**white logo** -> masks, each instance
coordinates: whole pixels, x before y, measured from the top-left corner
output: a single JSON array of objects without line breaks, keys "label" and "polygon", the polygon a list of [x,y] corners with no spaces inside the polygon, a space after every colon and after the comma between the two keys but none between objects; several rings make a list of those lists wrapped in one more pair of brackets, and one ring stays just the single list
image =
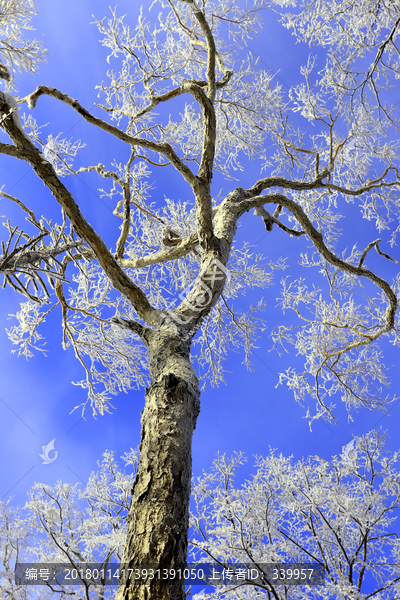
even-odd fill
[{"label": "white logo", "polygon": [[350,462],[350,461],[354,456],[356,452],[356,441],[354,438],[353,440],[344,446],[342,448],[342,454],[340,455],[342,459],[345,463]]},{"label": "white logo", "polygon": [[[231,277],[229,272],[226,268],[219,260],[213,259],[209,266],[203,274],[201,279],[197,279],[178,295],[185,305],[194,312],[200,312],[212,302],[214,285],[215,281],[222,280],[229,284]],[[185,325],[193,320],[193,316],[189,316],[187,320],[183,320],[173,312],[170,308],[167,312],[168,316],[165,321],[177,332],[176,322],[181,325]],[[190,294],[191,300],[187,299]]]},{"label": "white logo", "polygon": [[[58,455],[58,451],[56,451],[54,447],[54,443],[56,438],[53,439],[53,440],[46,445],[42,447],[42,450],[43,454],[39,454],[39,456],[43,459],[44,459],[42,464],[48,464],[52,463],[56,459]],[[49,452],[54,450],[55,454],[54,458],[50,458],[49,456]]]}]

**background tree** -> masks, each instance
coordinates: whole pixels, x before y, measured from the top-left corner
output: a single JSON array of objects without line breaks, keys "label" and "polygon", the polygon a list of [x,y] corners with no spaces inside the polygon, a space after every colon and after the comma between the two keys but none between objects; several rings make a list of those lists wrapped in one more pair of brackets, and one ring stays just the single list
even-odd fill
[{"label": "background tree", "polygon": [[[285,267],[281,260],[266,270],[262,257],[252,255],[249,247],[235,248],[234,239],[239,218],[253,207],[272,236],[277,227],[312,244],[313,254],[299,253],[302,266],[317,268],[326,291],[301,279],[282,283],[281,308],[294,310],[294,321],[282,324],[274,334],[275,345],[293,343],[305,359],[304,371],[288,370],[280,375],[299,401],[310,395],[316,402],[316,418],[334,419],[330,396],[340,394],[348,409],[364,406],[372,408],[384,407],[388,398],[382,397],[381,386],[388,382],[377,341],[387,335],[397,345],[396,313],[399,279],[392,285],[364,265],[372,247],[388,258],[375,239],[363,250],[354,246],[350,252],[340,249],[337,206],[360,197],[363,217],[375,220],[378,230],[391,228],[393,245],[398,229],[398,180],[395,107],[387,102],[386,90],[399,71],[397,46],[399,10],[395,3],[299,4],[297,15],[283,14],[284,23],[302,40],[324,46],[326,67],[315,82],[312,57],[302,71],[306,83],[292,88],[288,104],[278,85],[248,57],[239,66],[234,60],[235,53],[258,26],[261,8],[279,8],[280,3],[258,1],[249,8],[241,3],[174,1],[153,2],[161,7],[156,26],[141,17],[134,31],[114,11],[111,20],[96,22],[113,59],[120,62],[119,72],[109,71],[110,82],[98,88],[106,95],[105,120],[98,118],[64,92],[44,85],[24,99],[32,111],[43,94],[55,98],[77,112],[88,122],[126,144],[130,154],[124,166],[116,162],[107,168],[101,163],[73,169],[72,159],[82,145],[50,135],[44,143],[34,118],[27,117],[22,128],[16,99],[7,92],[1,96],[2,127],[14,143],[0,145],[0,152],[27,162],[62,207],[62,224],[47,228],[53,242],[47,247],[45,237],[33,242],[35,257],[26,254],[35,235],[27,233],[27,248],[3,246],[7,283],[21,281],[23,265],[28,277],[20,290],[33,294],[18,313],[19,325],[11,329],[10,338],[27,357],[38,344],[38,327],[50,311],[61,306],[64,347],[72,346],[86,373],[85,386],[94,413],[109,410],[109,395],[149,382],[142,420],[141,457],[135,482],[124,561],[138,566],[154,561],[163,567],[183,565],[186,559],[192,435],[199,409],[199,384],[190,354],[192,340],[196,334],[198,373],[215,384],[222,379],[222,359],[227,348],[242,343],[248,357],[259,324],[252,308],[248,314],[236,315],[231,301],[248,287],[271,284],[271,270]],[[112,181],[112,187],[103,193],[116,201],[115,217],[123,220],[113,253],[86,219],[61,177],[90,171]],[[148,206],[148,173],[173,166],[190,187],[190,201],[183,204],[167,198],[161,207]],[[245,188],[231,185],[216,199],[210,183],[216,170],[228,178],[240,167],[240,154],[260,159],[260,169],[268,172]],[[171,583],[166,589],[154,582],[148,587],[120,587],[119,598],[183,598],[184,588]],[[41,264],[54,287],[54,303],[43,307],[46,290],[36,280]],[[182,95],[190,101],[176,117],[154,112]],[[292,122],[292,111],[299,111],[315,128],[310,137]],[[357,305],[352,296],[361,280],[366,280],[368,297]],[[229,22],[229,41],[222,38],[221,23]],[[9,236],[20,235],[21,227],[9,226]],[[33,212],[32,225],[43,227]],[[365,71],[368,53],[374,61]],[[19,198],[21,209],[32,210]],[[72,284],[64,285],[68,270]],[[42,211],[44,198],[36,206]],[[352,215],[350,229],[356,231]]]},{"label": "background tree", "polygon": [[257,457],[255,475],[239,488],[234,485],[235,470],[247,459],[240,453],[228,460],[224,454],[215,461],[211,473],[198,478],[192,489],[197,504],[191,519],[197,535],[190,541],[196,549],[192,550],[193,557],[203,562],[256,564],[267,575],[266,563],[316,563],[326,570],[325,586],[274,585],[273,579],[257,586],[250,586],[237,582],[225,588],[215,588],[214,592],[203,596],[209,600],[220,597],[223,589],[224,597],[242,599],[264,597],[270,599],[313,599],[358,600],[372,598],[380,600],[398,598],[400,583],[399,540],[393,528],[400,499],[400,484],[398,467],[399,453],[389,453],[384,451],[384,437],[381,432],[373,431],[357,439],[354,449],[328,461],[315,457],[297,462],[271,451],[267,458]]},{"label": "background tree", "polygon": [[0,596],[1,600],[6,600],[10,598],[17,600],[26,600],[28,593],[26,586],[22,586],[15,585],[15,578],[14,574],[16,562],[27,560],[28,554],[27,547],[31,541],[29,533],[29,528],[18,508],[10,505],[10,499],[6,502],[0,501],[0,575],[1,579],[0,590]]},{"label": "background tree", "polygon": [[49,583],[42,585],[16,585],[14,573],[16,563],[62,563],[78,569],[81,563],[101,563],[106,568],[110,561],[121,562],[127,533],[127,519],[131,497],[130,493],[138,462],[138,452],[131,450],[122,457],[129,472],[121,470],[112,452],[105,451],[97,472],[92,472],[88,482],[83,489],[60,481],[54,486],[36,483],[29,493],[28,501],[22,509],[0,502],[1,516],[1,555],[3,581],[0,586],[0,599],[26,600],[58,598],[62,600],[72,599],[101,600],[115,597],[116,587],[104,584],[95,585],[86,583],[79,586]]}]

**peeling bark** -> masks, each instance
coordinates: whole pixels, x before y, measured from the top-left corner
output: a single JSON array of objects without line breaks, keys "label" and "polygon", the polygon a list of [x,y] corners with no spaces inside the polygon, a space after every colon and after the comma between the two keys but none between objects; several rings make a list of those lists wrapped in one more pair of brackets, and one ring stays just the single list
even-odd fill
[{"label": "peeling bark", "polygon": [[[185,342],[177,346],[176,339],[162,340],[158,333],[150,343],[150,363],[152,368],[153,380],[145,395],[145,407],[142,413],[142,428],[139,467],[132,491],[132,502],[128,518],[128,536],[123,561],[125,568],[184,569],[186,564],[189,520],[189,503],[191,487],[192,437],[200,407],[198,381],[189,359],[189,343]],[[119,585],[117,600],[185,600],[184,581],[166,581],[156,577],[147,582],[132,581]]]}]

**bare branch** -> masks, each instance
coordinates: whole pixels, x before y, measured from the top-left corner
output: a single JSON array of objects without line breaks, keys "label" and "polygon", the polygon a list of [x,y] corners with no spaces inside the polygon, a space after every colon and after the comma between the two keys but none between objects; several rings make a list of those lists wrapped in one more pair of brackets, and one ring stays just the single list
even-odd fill
[{"label": "bare branch", "polygon": [[305,234],[305,231],[299,231],[289,228],[276,218],[275,215],[271,215],[264,207],[256,207],[253,212],[258,216],[262,217],[267,231],[269,232],[272,231],[273,224],[275,224],[287,233],[294,236],[298,237]]},{"label": "bare branch", "polygon": [[366,257],[368,252],[375,246],[375,248],[378,254],[396,263],[397,265],[398,261],[397,260],[392,258],[388,255],[382,252],[379,247],[379,243],[381,240],[380,238],[369,244],[368,245],[364,251],[360,259],[358,266],[361,267]]},{"label": "bare branch", "polygon": [[112,323],[124,329],[128,329],[132,331],[140,337],[147,345],[147,338],[151,330],[147,327],[145,327],[139,323],[133,320],[129,320],[117,317],[110,318]]},{"label": "bare branch", "polygon": [[[57,258],[60,254],[71,254],[71,250],[83,247],[83,242],[75,240],[64,232],[64,227],[48,225],[47,229],[42,222],[39,223],[33,211],[28,208],[21,200],[0,190],[1,195],[14,202],[28,214],[27,220],[39,230],[39,235],[32,236],[24,231],[11,226],[9,222],[3,223],[9,231],[9,238],[7,244],[2,241],[2,248],[3,252],[0,258],[0,272],[4,277],[3,288],[7,283],[15,290],[20,292],[30,299],[41,304],[44,299],[38,295],[39,286],[47,298],[51,297],[40,273],[44,273],[49,281],[51,286],[54,287],[54,280],[65,280],[64,274],[58,271],[60,263]],[[44,245],[45,236],[51,236],[53,243],[49,245]],[[35,293],[30,292],[29,285],[34,287]],[[22,244],[19,243],[22,238],[28,241]],[[73,255],[69,260],[74,260]],[[43,262],[44,268],[40,267]]]},{"label": "bare branch", "polygon": [[0,195],[1,195],[17,204],[28,214],[31,220],[31,221],[38,229],[43,230],[43,226],[38,222],[35,215],[33,211],[28,208],[22,201],[15,197],[0,190]]},{"label": "bare branch", "polygon": [[8,144],[0,143],[0,153],[18,158],[20,158],[18,150],[15,146]]}]

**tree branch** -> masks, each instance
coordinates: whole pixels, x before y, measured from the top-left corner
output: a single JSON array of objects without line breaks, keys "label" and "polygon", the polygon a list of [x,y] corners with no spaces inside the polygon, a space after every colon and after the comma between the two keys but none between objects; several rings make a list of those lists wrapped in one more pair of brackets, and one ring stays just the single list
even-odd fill
[{"label": "tree branch", "polygon": [[[112,112],[126,116],[133,120],[138,119],[157,107],[161,103],[166,102],[183,94],[192,92],[185,89],[183,83],[182,85],[157,96],[151,94],[151,102],[144,108],[134,114],[132,112],[122,109],[109,107],[98,103],[95,105],[108,112]],[[224,69],[225,73],[221,79],[216,82],[216,89],[221,89],[227,85],[233,74],[233,70]],[[190,82],[202,88],[208,87],[208,82],[205,80],[190,80]],[[160,166],[156,162],[154,166]]]},{"label": "tree branch", "polygon": [[9,144],[1,143],[0,144],[0,153],[4,154],[18,158],[20,158],[18,151],[18,149],[14,146]]},{"label": "tree branch", "polygon": [[47,95],[55,98],[65,103],[70,106],[75,110],[89,123],[96,126],[126,143],[132,146],[139,146],[160,154],[165,155],[176,169],[181,173],[184,178],[192,187],[195,181],[195,177],[191,170],[182,161],[175,152],[170,144],[153,142],[143,138],[131,136],[122,131],[118,128],[94,116],[84,108],[74,99],[56,89],[45,86],[39,86],[36,90],[24,99],[28,102],[29,108],[34,109],[40,96]]},{"label": "tree branch", "polygon": [[351,349],[369,343],[377,338],[381,335],[393,329],[395,314],[398,306],[398,302],[396,296],[387,282],[369,270],[344,261],[331,252],[326,246],[321,233],[317,231],[304,211],[297,203],[283,195],[278,193],[261,196],[254,196],[251,190],[242,190],[242,194],[246,199],[238,203],[240,214],[258,206],[262,206],[270,203],[282,205],[293,214],[311,240],[318,251],[328,263],[341,269],[346,272],[369,279],[379,287],[383,291],[387,298],[388,302],[386,313],[386,324],[374,333],[365,336],[365,339],[356,342],[337,352],[338,356]]},{"label": "tree branch", "polygon": [[150,328],[142,326],[139,322],[132,320],[128,320],[118,317],[112,317],[110,320],[111,323],[120,327],[124,329],[127,329],[132,331],[140,337],[147,345],[148,339],[148,334],[152,331]]},{"label": "tree branch", "polygon": [[[327,178],[331,172],[325,167],[314,180],[309,182],[289,180],[281,177],[269,177],[259,180],[250,188],[245,192],[253,196],[259,195],[263,191],[272,187],[276,187],[280,188],[289,189],[296,191],[303,191],[317,189],[322,189],[333,190],[351,196],[358,196],[364,193],[380,187],[391,187],[396,186],[400,187],[400,179],[396,166],[388,166],[381,176],[375,180],[369,181],[365,185],[353,190],[330,183],[323,183],[323,179]],[[396,176],[396,180],[391,182],[383,181],[390,171],[394,171]]]},{"label": "tree branch", "polygon": [[130,174],[130,168],[135,157],[135,152],[133,148],[131,154],[131,155],[125,169],[125,182],[122,182],[123,192],[123,200],[124,206],[123,223],[121,229],[121,233],[116,246],[116,252],[115,256],[117,260],[123,258],[124,254],[125,244],[129,233],[130,223],[130,209],[131,197]]},{"label": "tree branch", "polygon": [[216,74],[215,70],[216,52],[215,42],[211,30],[203,13],[197,6],[193,0],[183,0],[190,5],[195,16],[201,28],[206,39],[208,56],[207,59],[207,78],[208,86],[207,95],[211,102],[214,103],[216,91]]},{"label": "tree branch", "polygon": [[[131,303],[134,309],[143,320],[151,324],[157,324],[160,319],[159,312],[151,306],[145,294],[124,272],[108,249],[105,243],[85,219],[70,192],[59,179],[50,163],[44,159],[40,151],[33,143],[20,129],[16,124],[12,115],[3,120],[2,126],[13,141],[19,148],[20,157],[31,165],[35,172],[50,190],[57,201],[63,208],[77,234],[84,240],[94,252],[99,263],[115,288],[123,294]],[[8,112],[9,106],[5,100],[4,95],[0,92],[0,113]]]},{"label": "tree branch", "polygon": [[388,255],[382,252],[379,247],[379,243],[381,240],[380,238],[369,244],[368,245],[364,251],[360,259],[358,266],[361,267],[365,259],[368,252],[375,246],[375,248],[378,254],[396,263],[397,265],[398,261],[397,260],[392,258]]},{"label": "tree branch", "polygon": [[305,231],[299,231],[289,228],[278,220],[275,215],[271,215],[268,211],[266,211],[264,207],[256,207],[253,212],[258,216],[262,217],[267,231],[271,232],[274,224],[275,224],[287,233],[294,236],[298,237],[305,234]]},{"label": "tree branch", "polygon": [[121,259],[118,261],[121,266],[125,268],[139,268],[178,259],[186,255],[197,247],[199,243],[197,234],[193,234],[183,239],[176,246],[165,248],[159,251],[137,259]]},{"label": "tree branch", "polygon": [[[30,219],[27,218],[27,220],[32,222],[39,230],[43,231],[44,229],[42,225],[38,222],[35,215],[33,211],[28,208],[22,201],[15,197],[0,190],[0,195],[7,199],[12,201],[19,205],[22,209],[23,210],[29,215]],[[18,159],[21,156],[17,156]]]},{"label": "tree branch", "polygon": [[215,154],[216,128],[216,119],[214,106],[212,102],[207,96],[202,88],[191,81],[186,81],[183,85],[184,89],[188,91],[198,101],[203,113],[203,142],[202,157],[199,170],[197,174],[197,179],[202,179],[209,187],[213,174],[213,166]]}]

